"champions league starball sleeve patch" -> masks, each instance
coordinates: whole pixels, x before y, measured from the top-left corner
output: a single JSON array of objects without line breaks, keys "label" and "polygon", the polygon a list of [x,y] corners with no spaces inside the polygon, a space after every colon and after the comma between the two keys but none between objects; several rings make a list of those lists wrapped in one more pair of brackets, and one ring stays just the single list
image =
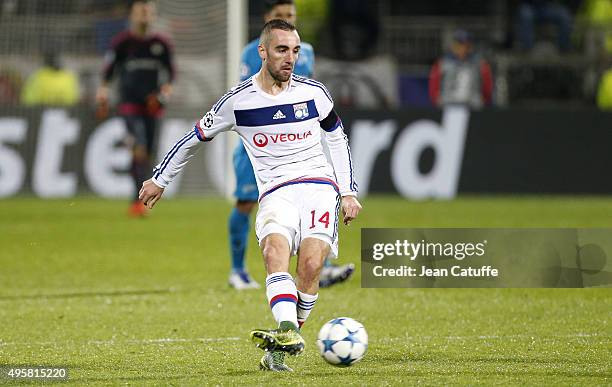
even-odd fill
[{"label": "champions league starball sleeve patch", "polygon": [[205,128],[210,128],[213,126],[214,122],[214,115],[210,111],[206,113],[202,120],[202,123]]}]

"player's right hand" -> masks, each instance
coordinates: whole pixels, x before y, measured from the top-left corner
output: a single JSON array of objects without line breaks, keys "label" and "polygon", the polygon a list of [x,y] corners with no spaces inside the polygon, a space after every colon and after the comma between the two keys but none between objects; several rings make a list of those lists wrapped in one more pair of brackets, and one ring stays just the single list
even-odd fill
[{"label": "player's right hand", "polygon": [[139,198],[144,204],[148,209],[152,209],[156,202],[161,199],[162,196],[165,189],[158,186],[150,179],[143,183],[143,185],[139,192]]},{"label": "player's right hand", "polygon": [[97,120],[100,121],[105,120],[109,115],[110,111],[109,102],[109,98],[108,93],[109,95],[108,87],[104,86],[100,86],[96,93],[96,108],[95,115]]}]

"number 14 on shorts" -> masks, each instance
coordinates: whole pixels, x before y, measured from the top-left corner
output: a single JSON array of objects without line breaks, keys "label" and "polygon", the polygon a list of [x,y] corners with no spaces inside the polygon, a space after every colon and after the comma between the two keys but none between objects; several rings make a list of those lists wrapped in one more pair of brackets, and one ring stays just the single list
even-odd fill
[{"label": "number 14 on shorts", "polygon": [[[330,214],[328,210],[321,215],[320,212],[315,211],[317,210],[312,210],[311,213],[311,224],[309,228],[310,229],[311,229],[315,228],[318,224],[319,223],[324,225],[326,227],[324,228],[329,228],[330,220]],[[316,222],[318,223],[315,225],[315,220],[318,215],[320,215],[320,216]]]}]

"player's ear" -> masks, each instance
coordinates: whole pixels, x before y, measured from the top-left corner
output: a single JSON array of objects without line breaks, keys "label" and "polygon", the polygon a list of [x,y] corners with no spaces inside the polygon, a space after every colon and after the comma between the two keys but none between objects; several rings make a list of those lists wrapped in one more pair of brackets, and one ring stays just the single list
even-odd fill
[{"label": "player's ear", "polygon": [[258,51],[259,55],[262,60],[262,61],[266,59],[267,55],[265,48],[262,44],[259,44],[258,47]]}]

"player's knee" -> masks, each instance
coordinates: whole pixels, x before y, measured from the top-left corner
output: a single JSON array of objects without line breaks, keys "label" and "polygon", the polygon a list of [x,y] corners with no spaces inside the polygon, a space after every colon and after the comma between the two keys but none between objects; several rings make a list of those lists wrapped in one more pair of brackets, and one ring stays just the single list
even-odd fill
[{"label": "player's knee", "polygon": [[264,259],[268,262],[275,262],[281,260],[282,255],[281,253],[281,249],[277,246],[273,245],[269,245],[265,247],[264,246],[263,253]]},{"label": "player's knee", "polygon": [[266,237],[262,244],[262,253],[266,261],[270,261],[283,260],[288,254],[288,249],[287,242],[279,238]]},{"label": "player's knee", "polygon": [[273,260],[277,258],[279,254],[279,250],[277,246],[273,244],[269,243],[270,244],[267,244],[263,247],[262,252],[264,259],[267,261]]},{"label": "player's knee", "polygon": [[287,272],[289,269],[289,255],[286,247],[274,243],[270,243],[263,246],[262,251],[265,265],[267,273],[282,272]]}]

